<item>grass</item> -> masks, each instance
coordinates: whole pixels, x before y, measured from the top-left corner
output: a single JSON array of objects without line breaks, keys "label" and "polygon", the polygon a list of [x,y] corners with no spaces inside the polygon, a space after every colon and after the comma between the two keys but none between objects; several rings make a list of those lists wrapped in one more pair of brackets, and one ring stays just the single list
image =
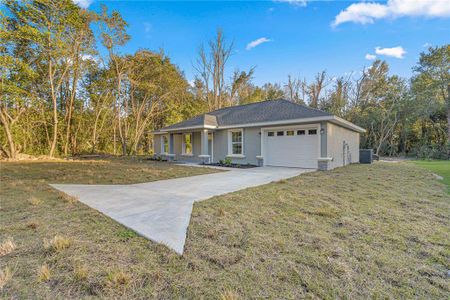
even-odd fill
[{"label": "grass", "polygon": [[[195,204],[186,242],[185,254],[181,257],[162,245],[158,245],[132,233],[121,225],[80,203],[67,201],[46,184],[50,182],[139,182],[209,171],[201,168],[193,170],[163,163],[113,161],[101,163],[71,163],[61,166],[57,163],[38,164],[22,163],[1,165],[1,197],[0,240],[12,238],[17,248],[0,259],[0,270],[14,270],[2,290],[3,298],[187,298],[224,299],[259,298],[425,298],[446,299],[450,293],[447,272],[450,268],[450,221],[450,199],[443,184],[421,168],[411,163],[377,163],[373,165],[356,165],[325,172],[310,173],[291,179],[214,198]],[[62,251],[47,251],[42,242],[59,235],[73,242]],[[27,201],[33,196],[43,201],[35,207]],[[108,169],[108,165],[121,166],[121,173]],[[42,265],[47,267],[49,277],[41,276]],[[142,167],[148,170],[134,172]]]},{"label": "grass", "polygon": [[424,160],[416,160],[418,161],[414,161],[414,163],[442,177],[443,177],[443,183],[447,185],[447,191],[450,195],[450,160],[445,161],[443,160],[428,160],[430,161]]}]

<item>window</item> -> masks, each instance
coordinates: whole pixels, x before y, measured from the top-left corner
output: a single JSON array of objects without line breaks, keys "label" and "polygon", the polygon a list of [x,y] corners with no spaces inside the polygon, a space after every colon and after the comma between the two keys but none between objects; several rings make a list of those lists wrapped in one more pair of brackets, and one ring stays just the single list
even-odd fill
[{"label": "window", "polygon": [[169,153],[169,144],[168,137],[167,135],[163,135],[161,138],[161,152],[164,153]]},{"label": "window", "polygon": [[243,154],[242,140],[242,130],[238,130],[240,131],[232,131],[231,134],[231,154],[236,155],[241,155]]},{"label": "window", "polygon": [[308,131],[308,135],[316,135],[317,133],[317,129],[309,129]]},{"label": "window", "polygon": [[305,130],[297,130],[297,135],[305,135]]},{"label": "window", "polygon": [[184,155],[192,155],[192,133],[187,133],[189,134],[184,134],[183,137],[182,150]]},{"label": "window", "polygon": [[271,137],[275,136],[274,135],[274,132],[268,132],[268,136]]},{"label": "window", "polygon": [[278,131],[277,134],[277,136],[284,136],[284,131]]},{"label": "window", "polygon": [[287,132],[286,130],[286,135],[289,136],[294,136],[294,131],[292,130],[288,130]]}]

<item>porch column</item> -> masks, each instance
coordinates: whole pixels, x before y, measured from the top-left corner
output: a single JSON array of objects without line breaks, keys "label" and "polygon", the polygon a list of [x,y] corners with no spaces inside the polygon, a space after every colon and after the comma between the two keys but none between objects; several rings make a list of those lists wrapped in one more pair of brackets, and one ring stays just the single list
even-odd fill
[{"label": "porch column", "polygon": [[208,149],[208,131],[207,129],[203,129],[201,132],[201,153],[199,156],[201,159],[203,163],[210,163],[210,157]]},{"label": "porch column", "polygon": [[168,153],[167,157],[169,161],[171,161],[173,160],[175,156],[174,151],[174,134],[172,133],[169,134],[168,147]]}]

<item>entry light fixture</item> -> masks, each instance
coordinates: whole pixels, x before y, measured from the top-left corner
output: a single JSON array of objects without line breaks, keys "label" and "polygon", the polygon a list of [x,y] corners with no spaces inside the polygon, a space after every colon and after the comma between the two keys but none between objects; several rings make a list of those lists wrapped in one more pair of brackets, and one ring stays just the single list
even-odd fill
[{"label": "entry light fixture", "polygon": [[320,134],[324,134],[324,128],[321,128],[320,130]]}]

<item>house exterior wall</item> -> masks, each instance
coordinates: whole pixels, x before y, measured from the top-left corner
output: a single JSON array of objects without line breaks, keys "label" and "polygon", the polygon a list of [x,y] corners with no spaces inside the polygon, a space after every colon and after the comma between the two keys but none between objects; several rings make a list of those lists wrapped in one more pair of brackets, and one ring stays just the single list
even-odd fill
[{"label": "house exterior wall", "polygon": [[[245,157],[241,158],[231,157],[230,158],[233,163],[246,164],[251,164],[256,165],[258,164],[256,156],[260,156],[261,142],[261,138],[260,133],[261,127],[251,127],[247,128],[243,128],[243,152]],[[214,132],[214,153],[213,162],[216,163],[227,158],[228,152],[228,132],[227,128],[222,130],[218,130]]]},{"label": "house exterior wall", "polygon": [[326,131],[327,135],[327,157],[333,158],[329,163],[329,169],[331,169],[345,165],[344,164],[344,140],[348,145],[350,155],[346,156],[346,160],[345,164],[351,163],[355,163],[359,162],[359,146],[360,138],[359,133],[331,123],[327,123],[327,127]]},{"label": "house exterior wall", "polygon": [[153,153],[156,154],[160,154],[161,152],[161,135],[155,134],[153,138]]}]

